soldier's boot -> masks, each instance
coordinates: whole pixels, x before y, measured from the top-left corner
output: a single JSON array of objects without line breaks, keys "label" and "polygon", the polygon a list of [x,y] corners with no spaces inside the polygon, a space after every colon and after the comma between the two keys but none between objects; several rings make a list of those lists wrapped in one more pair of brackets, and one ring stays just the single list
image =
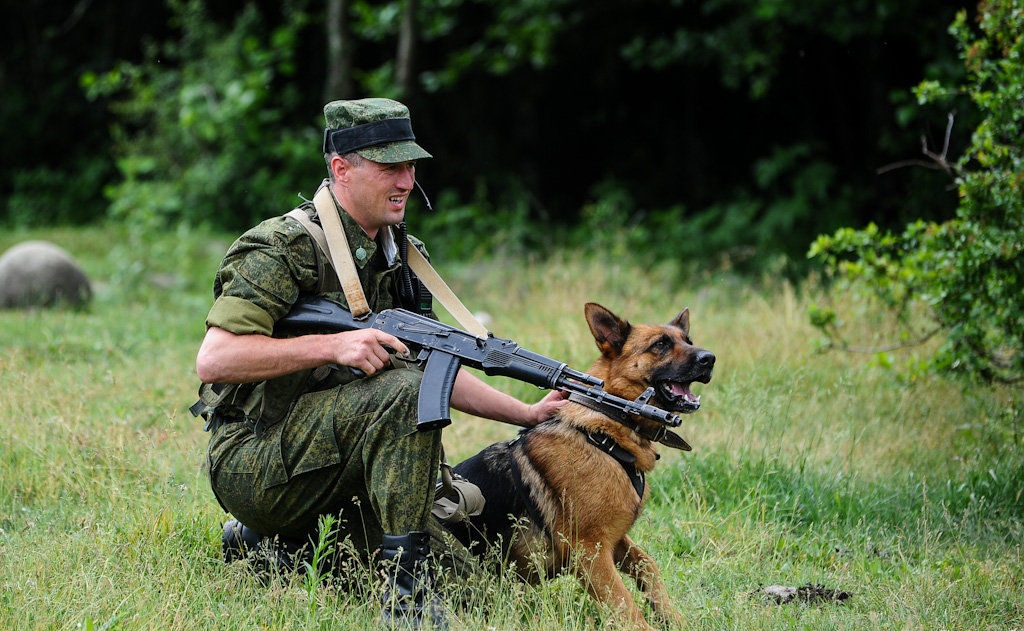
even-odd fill
[{"label": "soldier's boot", "polygon": [[246,526],[234,518],[224,524],[222,536],[222,550],[226,564],[238,560],[246,560],[258,574],[273,573],[287,573],[297,569],[303,569],[311,559],[310,546],[302,543],[283,539],[279,537],[263,535]]},{"label": "soldier's boot", "polygon": [[257,550],[263,538],[261,534],[245,526],[237,520],[233,519],[226,522],[223,527],[222,540],[222,549],[225,562],[230,563],[237,560],[243,560],[253,551]]},{"label": "soldier's boot", "polygon": [[417,629],[428,628],[439,629],[448,629],[448,616],[443,604],[433,589],[433,583],[428,559],[430,551],[429,532],[414,531],[403,535],[383,535],[378,558],[385,578],[382,596],[382,617],[388,628]]}]

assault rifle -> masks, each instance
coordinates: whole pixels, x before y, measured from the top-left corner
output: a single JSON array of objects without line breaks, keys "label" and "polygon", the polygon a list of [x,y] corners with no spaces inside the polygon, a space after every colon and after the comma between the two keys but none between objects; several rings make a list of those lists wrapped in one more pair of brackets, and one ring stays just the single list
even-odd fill
[{"label": "assault rifle", "polygon": [[389,309],[357,319],[347,310],[336,304],[321,298],[300,300],[275,326],[275,336],[335,332],[371,328],[386,332],[398,338],[417,354],[415,361],[425,364],[418,402],[417,430],[428,431],[450,425],[450,399],[457,372],[462,365],[481,370],[486,374],[505,376],[544,388],[565,391],[617,410],[675,427],[681,424],[679,416],[647,403],[655,390],[650,388],[633,402],[603,391],[603,380],[571,368],[565,364],[522,348],[514,341],[493,336],[481,338],[459,329],[404,309]]}]

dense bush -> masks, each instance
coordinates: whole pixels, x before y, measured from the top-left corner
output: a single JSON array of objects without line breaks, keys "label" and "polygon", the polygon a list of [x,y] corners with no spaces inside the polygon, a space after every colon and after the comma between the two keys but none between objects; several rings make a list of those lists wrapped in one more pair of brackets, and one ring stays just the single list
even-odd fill
[{"label": "dense bush", "polygon": [[[880,0],[872,2],[725,0],[707,3],[656,0],[635,11],[635,2],[571,0],[351,0],[341,17],[327,12],[328,3],[305,0],[226,2],[174,0],[146,3],[57,2],[15,4],[0,29],[13,60],[0,73],[0,130],[0,225],[33,225],[95,221],[111,203],[114,218],[162,228],[168,222],[200,223],[210,217],[218,228],[236,230],[289,206],[318,180],[319,111],[325,99],[397,95],[411,107],[418,133],[436,158],[421,170],[421,182],[444,204],[419,232],[439,227],[470,243],[454,243],[459,252],[480,251],[479,235],[503,249],[543,251],[553,238],[592,247],[615,246],[694,264],[725,258],[754,267],[781,254],[801,259],[811,239],[822,233],[872,220],[891,230],[916,217],[940,221],[953,216],[955,200],[938,186],[916,186],[914,179],[877,175],[876,168],[904,155],[923,125],[905,89],[926,71],[958,69],[950,43],[937,36],[963,3],[958,0]],[[328,44],[327,24],[344,32],[341,51]],[[52,187],[51,182],[74,181],[74,199]],[[913,178],[943,177],[922,169]],[[468,229],[458,218],[480,220]],[[93,101],[85,101],[79,77]]]},{"label": "dense bush", "polygon": [[[921,103],[945,102],[958,94],[966,94],[983,117],[966,151],[951,165],[943,153],[930,156],[953,175],[960,196],[956,217],[946,222],[914,222],[899,235],[870,226],[861,230],[843,229],[830,236],[822,236],[813,244],[809,255],[821,258],[829,269],[847,281],[863,281],[902,316],[923,304],[935,331],[947,340],[933,359],[933,367],[962,371],[997,380],[1020,380],[1024,375],[1024,151],[1024,0],[1007,0],[999,2],[982,2],[976,31],[961,12],[950,29],[958,44],[967,73],[963,84],[951,88],[929,80],[920,84],[916,92]],[[836,314],[819,310],[814,322],[827,331],[835,332]]]},{"label": "dense bush", "polygon": [[207,18],[200,0],[171,2],[181,39],[150,45],[146,61],[136,64],[124,62],[105,74],[85,74],[83,84],[93,98],[108,98],[118,121],[113,132],[120,180],[107,189],[113,217],[140,226],[157,229],[177,223],[238,227],[250,224],[298,201],[290,187],[317,168],[319,139],[314,124],[298,130],[287,127],[285,114],[298,98],[296,85],[286,80],[294,71],[295,37],[306,18],[301,12],[291,12],[288,22],[267,30],[252,4],[240,13],[228,32]]}]

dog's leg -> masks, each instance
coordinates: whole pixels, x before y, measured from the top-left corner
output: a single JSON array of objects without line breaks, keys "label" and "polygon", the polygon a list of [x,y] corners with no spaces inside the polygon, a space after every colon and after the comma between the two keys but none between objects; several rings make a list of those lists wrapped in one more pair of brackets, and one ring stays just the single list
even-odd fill
[{"label": "dog's leg", "polygon": [[646,596],[656,614],[670,624],[676,627],[681,626],[684,620],[682,614],[671,604],[668,592],[654,559],[633,542],[628,536],[624,536],[616,547],[614,558],[619,568],[636,582],[637,586]]},{"label": "dog's leg", "polygon": [[616,567],[612,548],[586,543],[576,550],[579,555],[576,560],[576,569],[579,579],[593,598],[611,608],[616,618],[626,627],[654,631],[654,628],[649,625],[625,585]]}]

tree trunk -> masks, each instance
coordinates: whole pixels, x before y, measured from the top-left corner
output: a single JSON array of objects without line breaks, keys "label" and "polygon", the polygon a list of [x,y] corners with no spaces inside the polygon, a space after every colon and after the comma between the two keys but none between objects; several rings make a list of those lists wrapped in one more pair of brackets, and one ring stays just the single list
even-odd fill
[{"label": "tree trunk", "polygon": [[406,0],[400,26],[396,56],[396,87],[400,97],[408,97],[413,89],[413,71],[416,43],[416,22],[415,18],[419,0]]},{"label": "tree trunk", "polygon": [[348,0],[327,0],[325,25],[327,42],[327,69],[324,90],[324,101],[352,98],[353,93],[352,72],[353,41],[348,18]]}]

